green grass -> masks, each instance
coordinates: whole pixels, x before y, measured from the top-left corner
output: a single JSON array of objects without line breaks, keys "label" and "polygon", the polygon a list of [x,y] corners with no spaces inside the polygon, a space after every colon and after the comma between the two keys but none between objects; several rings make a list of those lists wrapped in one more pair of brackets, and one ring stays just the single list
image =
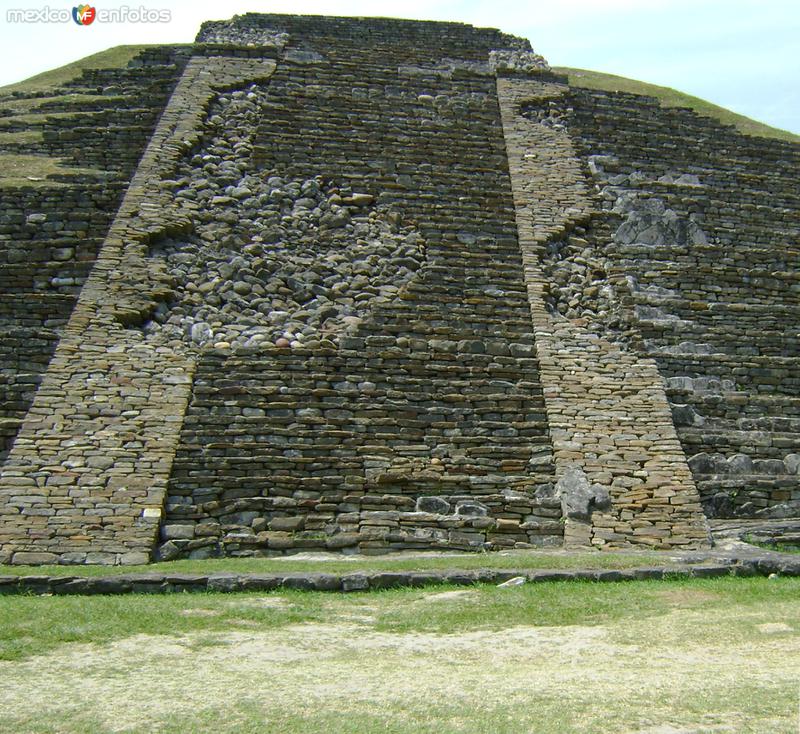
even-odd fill
[{"label": "green grass", "polygon": [[43,137],[42,131],[37,130],[15,131],[5,131],[0,126],[0,147],[8,144],[33,143],[37,143],[42,141]]},{"label": "green grass", "polygon": [[138,566],[69,566],[57,565],[35,566],[0,566],[0,575],[104,576],[131,573],[193,573],[206,575],[216,573],[261,573],[306,572],[343,573],[371,570],[378,571],[418,571],[452,569],[620,569],[655,565],[662,566],[671,564],[671,556],[667,553],[645,551],[637,552],[571,552],[538,550],[482,553],[444,554],[439,553],[403,555],[393,554],[378,556],[342,556],[330,555],[321,559],[295,559],[291,556],[279,558],[232,558],[172,561]]},{"label": "green grass", "polygon": [[797,659],[800,652],[800,579],[722,578],[599,584],[584,582],[553,582],[502,589],[487,585],[468,588],[437,587],[339,595],[286,591],[263,594],[198,594],[120,597],[0,597],[0,731],[99,734],[111,731],[318,734],[324,733],[469,734],[533,732],[537,734],[695,732],[797,733]]},{"label": "green grass", "polygon": [[47,118],[62,119],[69,118],[73,118],[77,115],[84,117],[101,114],[102,111],[80,110],[73,111],[50,111],[36,112],[16,115],[9,118],[0,118],[0,131],[15,123],[36,124],[45,122]]},{"label": "green grass", "polygon": [[321,594],[305,594],[298,592],[288,592],[281,595],[292,600],[286,608],[270,608],[247,604],[248,598],[255,598],[252,594],[236,595],[241,603],[234,605],[222,595],[198,594],[155,597],[145,595],[89,597],[44,597],[22,596],[14,598],[0,595],[0,660],[15,660],[42,653],[67,643],[105,643],[139,634],[163,635],[186,634],[200,631],[209,633],[226,631],[246,623],[253,623],[264,629],[304,622],[319,621],[322,616],[323,598]]},{"label": "green grass", "polygon": [[[435,586],[422,589],[399,589],[343,595],[285,590],[270,593],[74,596],[0,596],[0,660],[16,660],[43,653],[67,643],[104,643],[136,635],[179,635],[199,632],[216,633],[238,628],[270,629],[305,623],[333,623],[356,620],[376,632],[445,634],[457,630],[500,630],[517,626],[602,625],[630,618],[662,616],[676,609],[701,609],[712,615],[715,610],[738,608],[746,622],[748,610],[771,604],[796,601],[800,588],[800,579],[769,579],[759,578],[681,579],[610,584],[587,582],[546,582],[505,589],[485,585],[456,589],[451,586]],[[278,604],[262,604],[263,599],[280,600]]]},{"label": "green grass", "polygon": [[782,542],[763,542],[755,540],[750,535],[745,535],[743,539],[745,542],[760,548],[763,548],[767,550],[785,553],[791,553],[796,554],[800,553],[800,545]]},{"label": "green grass", "polygon": [[38,110],[41,105],[55,102],[70,104],[74,103],[119,102],[124,100],[124,96],[110,96],[94,94],[72,93],[65,94],[55,94],[43,97],[23,98],[6,97],[0,100],[0,110],[10,110],[15,113],[24,114],[29,114],[34,112],[38,114],[48,114],[48,110]]},{"label": "green grass", "polygon": [[14,154],[8,154],[0,152],[0,186],[29,186],[44,185],[52,187],[60,185],[58,181],[47,180],[47,176],[70,174],[97,176],[101,176],[104,172],[95,169],[62,165],[61,160],[42,155]]},{"label": "green grass", "polygon": [[742,133],[792,142],[800,142],[800,135],[772,127],[701,99],[670,88],[651,84],[610,74],[566,67],[555,67],[554,71],[568,75],[570,85],[607,91],[617,91],[654,97],[665,107],[684,107],[727,124],[732,125]]},{"label": "green grass", "polygon": [[29,78],[0,88],[0,96],[14,92],[42,92],[57,88],[78,78],[84,70],[93,69],[99,69],[120,68],[125,66],[142,51],[156,44],[141,44],[139,45],[120,45],[86,57],[65,65],[36,75]]}]

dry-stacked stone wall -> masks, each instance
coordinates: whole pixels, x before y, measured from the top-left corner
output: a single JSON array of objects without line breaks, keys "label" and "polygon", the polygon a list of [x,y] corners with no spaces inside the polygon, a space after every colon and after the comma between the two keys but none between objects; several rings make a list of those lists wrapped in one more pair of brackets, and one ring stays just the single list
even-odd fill
[{"label": "dry-stacked stone wall", "polygon": [[[0,178],[0,405],[0,463],[6,458],[101,245],[127,185],[165,103],[188,58],[188,52],[170,47],[158,47],[139,53],[125,68],[84,71],[79,77],[52,91],[0,94],[0,160],[5,161]],[[19,163],[11,156],[25,156],[25,160],[59,161],[62,167],[57,174],[21,176],[16,173]]]},{"label": "dry-stacked stone wall", "polygon": [[146,50],[125,70],[91,71],[72,84],[80,97],[42,99],[41,136],[20,136],[25,119],[0,112],[16,155],[49,155],[71,168],[45,186],[12,188],[0,218],[4,332],[0,338],[2,469],[0,476],[0,563],[139,563],[155,558],[268,555],[320,550],[375,554],[407,549],[483,550],[560,544],[697,548],[709,543],[705,515],[789,515],[797,513],[800,400],[797,364],[797,146],[749,139],[684,110],[663,110],[646,98],[570,88],[523,39],[454,23],[250,14],[204,25],[191,48]]},{"label": "dry-stacked stone wall", "polygon": [[[277,69],[265,90],[251,90],[260,105],[251,166],[242,168],[227,195],[244,197],[244,205],[228,201],[227,211],[250,211],[225,232],[241,250],[238,317],[243,331],[234,333],[230,319],[195,310],[209,339],[199,358],[194,387],[171,480],[160,556],[277,553],[316,549],[369,553],[426,548],[486,549],[562,543],[561,502],[553,496],[551,455],[509,191],[489,50],[508,41],[494,31],[480,32],[458,25],[332,19],[268,18],[262,32],[284,43]],[[226,166],[239,159],[229,154],[201,186],[213,199]],[[225,39],[206,27],[199,38],[219,42]],[[213,116],[207,123],[209,146],[215,146]],[[195,180],[184,195],[201,196]]]},{"label": "dry-stacked stone wall", "polygon": [[275,69],[272,61],[197,56],[188,63],[146,149],[63,332],[57,348],[0,475],[0,540],[4,559],[17,563],[146,563],[158,532],[167,483],[195,366],[189,354],[166,343],[151,344],[140,328],[161,301],[170,298],[172,278],[147,256],[150,242],[187,230],[191,223],[172,207],[170,191],[161,186],[185,151],[195,145],[198,126],[217,90],[265,78]]},{"label": "dry-stacked stone wall", "polygon": [[674,422],[708,514],[719,517],[793,517],[800,511],[800,350],[799,196],[797,185],[800,145],[747,136],[683,109],[663,109],[652,99],[626,94],[576,90],[569,97],[566,120],[601,199],[604,224],[609,234],[602,249],[610,280],[616,282],[624,316],[617,328],[634,335],[638,352],[655,360],[666,381]]},{"label": "dry-stacked stone wall", "polygon": [[[559,488],[587,496],[594,513],[568,513],[567,538],[573,542],[607,546],[638,544],[657,547],[694,546],[706,544],[708,534],[696,489],[673,425],[663,383],[654,361],[640,357],[617,340],[610,340],[596,322],[582,315],[562,314],[547,298],[551,282],[546,276],[544,267],[553,251],[552,243],[568,237],[573,243],[586,233],[595,205],[574,144],[552,109],[569,92],[566,84],[514,78],[499,78],[497,84],[526,277]],[[539,117],[528,114],[536,106],[548,113]],[[598,320],[605,311],[597,309]]]}]

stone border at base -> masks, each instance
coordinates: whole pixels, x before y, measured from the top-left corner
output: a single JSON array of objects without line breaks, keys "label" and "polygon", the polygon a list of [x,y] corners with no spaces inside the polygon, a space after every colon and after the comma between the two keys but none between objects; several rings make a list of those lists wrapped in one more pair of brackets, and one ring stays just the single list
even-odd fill
[{"label": "stone border at base", "polygon": [[71,595],[107,595],[137,593],[158,594],[188,592],[264,592],[280,590],[339,592],[370,591],[394,588],[417,588],[436,585],[471,586],[478,584],[499,584],[521,576],[528,583],[563,581],[614,582],[642,580],[661,580],[669,578],[708,578],[730,576],[800,576],[800,557],[795,558],[781,554],[767,553],[759,557],[732,557],[712,562],[646,566],[624,569],[578,569],[566,570],[544,569],[496,569],[405,571],[369,571],[338,574],[313,572],[250,574],[197,574],[163,573],[125,574],[100,577],[31,575],[27,576],[0,576],[0,594]]}]

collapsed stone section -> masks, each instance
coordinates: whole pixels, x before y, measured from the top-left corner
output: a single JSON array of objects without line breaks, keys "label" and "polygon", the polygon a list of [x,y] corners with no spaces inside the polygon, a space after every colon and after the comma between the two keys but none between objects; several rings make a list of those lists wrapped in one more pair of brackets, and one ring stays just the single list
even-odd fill
[{"label": "collapsed stone section", "polygon": [[242,178],[229,194],[239,194],[238,206],[230,206],[226,194],[211,199],[215,208],[204,225],[197,225],[192,236],[159,242],[151,248],[151,256],[164,260],[167,271],[175,278],[177,300],[161,304],[144,330],[163,340],[183,336],[198,345],[254,346],[259,343],[281,346],[318,343],[320,339],[331,339],[359,324],[377,302],[393,298],[425,260],[424,243],[412,227],[402,226],[392,215],[369,206],[374,197],[343,189],[319,179],[293,181],[267,174]]},{"label": "collapsed stone section", "polygon": [[627,344],[632,336],[625,332],[626,321],[623,309],[625,286],[610,275],[609,261],[604,247],[600,243],[610,239],[610,233],[601,221],[593,215],[587,222],[573,226],[564,236],[551,238],[542,257],[542,268],[547,280],[545,296],[547,306],[551,313],[572,320],[580,320],[596,329],[611,340]]},{"label": "collapsed stone section", "polygon": [[551,70],[545,58],[527,49],[522,49],[492,50],[489,55],[489,66],[496,74],[520,73],[525,74]]},{"label": "collapsed stone section", "polygon": [[144,331],[157,340],[184,338],[195,345],[268,346],[311,345],[355,327],[378,302],[393,299],[424,261],[424,243],[418,232],[387,206],[376,206],[374,196],[318,178],[288,179],[267,170],[255,170],[251,163],[252,139],[269,87],[253,86],[221,95],[210,109],[205,124],[205,143],[179,165],[173,177],[161,182],[161,188],[175,192],[179,215],[193,219],[193,230],[184,237],[155,242],[149,251],[175,280],[175,298],[160,304]]},{"label": "collapsed stone section", "polygon": [[241,17],[236,16],[232,21],[205,22],[196,39],[198,43],[257,47],[261,50],[265,47],[274,47],[282,50],[290,38],[288,33],[268,27],[262,28],[254,27],[252,23],[248,22],[247,16]]}]

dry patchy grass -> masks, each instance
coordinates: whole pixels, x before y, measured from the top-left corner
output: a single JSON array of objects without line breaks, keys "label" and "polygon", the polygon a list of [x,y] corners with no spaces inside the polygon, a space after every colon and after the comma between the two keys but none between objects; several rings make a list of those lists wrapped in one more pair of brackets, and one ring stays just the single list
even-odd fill
[{"label": "dry patchy grass", "polygon": [[[0,663],[0,729],[18,732],[297,732],[404,733],[633,732],[640,734],[688,734],[706,732],[795,732],[800,653],[800,610],[795,602],[800,580],[719,579],[706,581],[612,584],[564,583],[497,588],[408,590],[346,596],[296,593],[134,598],[116,600],[158,620],[103,641],[57,644],[40,653]],[[28,615],[69,600],[53,599],[1,599],[2,605],[19,604]],[[81,605],[102,607],[107,628],[116,626],[109,599],[80,599]],[[80,614],[72,607],[73,623],[79,624]]]}]

